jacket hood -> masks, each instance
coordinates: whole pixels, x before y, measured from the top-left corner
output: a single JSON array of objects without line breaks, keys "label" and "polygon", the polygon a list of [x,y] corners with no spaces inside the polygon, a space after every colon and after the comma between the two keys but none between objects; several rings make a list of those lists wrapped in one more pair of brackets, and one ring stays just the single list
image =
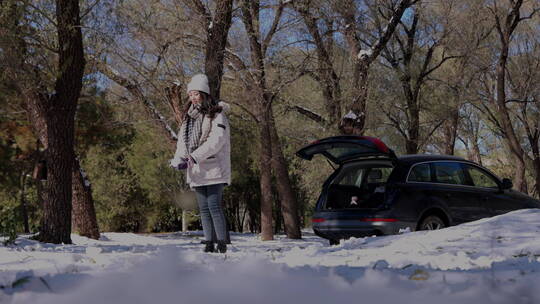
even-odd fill
[{"label": "jacket hood", "polygon": [[223,114],[224,113],[228,113],[230,110],[230,105],[227,103],[223,101],[219,101],[218,106],[222,107]]}]

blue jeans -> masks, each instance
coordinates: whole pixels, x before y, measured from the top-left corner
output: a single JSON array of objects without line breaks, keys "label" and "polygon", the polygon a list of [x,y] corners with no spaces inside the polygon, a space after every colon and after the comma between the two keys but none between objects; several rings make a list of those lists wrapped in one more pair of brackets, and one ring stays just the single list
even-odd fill
[{"label": "blue jeans", "polygon": [[224,184],[216,184],[197,187],[194,188],[196,193],[204,235],[206,241],[217,241],[212,237],[214,230],[218,241],[226,241],[226,223],[224,213],[222,207],[222,197],[224,186]]}]

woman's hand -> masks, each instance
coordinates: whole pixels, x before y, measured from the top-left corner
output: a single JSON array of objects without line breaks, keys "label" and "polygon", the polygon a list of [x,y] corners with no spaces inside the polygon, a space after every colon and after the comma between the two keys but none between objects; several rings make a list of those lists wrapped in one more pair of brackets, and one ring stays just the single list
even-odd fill
[{"label": "woman's hand", "polygon": [[192,168],[196,163],[196,162],[190,154],[187,159],[187,166],[188,168]]},{"label": "woman's hand", "polygon": [[187,168],[188,166],[188,162],[187,164],[188,159],[186,158],[181,158],[181,161],[177,164],[173,164],[173,160],[170,161],[169,164],[170,167],[179,170],[183,170]]}]

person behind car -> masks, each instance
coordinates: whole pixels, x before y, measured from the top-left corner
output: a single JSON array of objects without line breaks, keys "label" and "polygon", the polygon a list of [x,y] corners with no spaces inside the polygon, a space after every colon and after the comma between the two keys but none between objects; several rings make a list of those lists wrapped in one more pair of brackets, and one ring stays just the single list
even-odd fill
[{"label": "person behind car", "polygon": [[358,122],[358,117],[351,111],[341,119],[340,123],[338,127],[342,135],[360,135],[362,134],[362,130],[359,126]]}]

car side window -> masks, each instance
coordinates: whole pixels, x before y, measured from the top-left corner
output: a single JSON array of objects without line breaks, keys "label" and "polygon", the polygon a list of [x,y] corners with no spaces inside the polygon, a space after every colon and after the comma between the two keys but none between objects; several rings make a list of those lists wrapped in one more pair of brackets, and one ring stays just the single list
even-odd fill
[{"label": "car side window", "polygon": [[419,164],[414,166],[411,170],[407,180],[409,182],[431,182],[431,177],[430,166],[427,162],[423,164]]},{"label": "car side window", "polygon": [[498,184],[496,180],[486,172],[474,166],[468,165],[466,165],[467,170],[471,178],[474,185],[474,186],[478,187],[491,188],[498,189]]},{"label": "car side window", "polygon": [[447,184],[462,185],[467,185],[471,186],[472,185],[468,182],[462,167],[460,163],[456,162],[437,162],[432,165],[434,165],[435,177],[436,182],[441,183]]}]

